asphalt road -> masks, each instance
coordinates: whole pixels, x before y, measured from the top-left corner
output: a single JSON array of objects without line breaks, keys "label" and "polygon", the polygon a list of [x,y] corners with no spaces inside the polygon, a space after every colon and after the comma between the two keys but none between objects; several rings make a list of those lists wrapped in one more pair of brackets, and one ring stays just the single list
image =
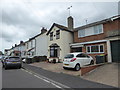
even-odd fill
[{"label": "asphalt road", "polygon": [[45,82],[45,81],[30,73],[25,71],[22,69],[10,69],[6,70],[2,69],[2,88],[58,88],[56,86],[48,82]]}]

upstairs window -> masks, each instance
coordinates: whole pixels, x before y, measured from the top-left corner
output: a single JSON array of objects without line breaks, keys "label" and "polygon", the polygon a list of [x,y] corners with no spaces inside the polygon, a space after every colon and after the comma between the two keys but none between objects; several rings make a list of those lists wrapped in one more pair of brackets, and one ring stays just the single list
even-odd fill
[{"label": "upstairs window", "polygon": [[94,34],[98,34],[103,33],[102,25],[96,25],[98,26],[94,26]]},{"label": "upstairs window", "polygon": [[101,24],[102,25],[98,25],[91,27],[79,30],[78,33],[78,37],[84,37],[94,35],[103,33],[103,25]]},{"label": "upstairs window", "polygon": [[51,32],[50,35],[50,41],[54,40],[53,39],[53,32]]},{"label": "upstairs window", "polygon": [[60,30],[57,30],[56,33],[56,39],[60,39]]},{"label": "upstairs window", "polygon": [[81,37],[85,37],[85,30],[83,29],[84,30],[79,30],[78,32],[78,36]]}]

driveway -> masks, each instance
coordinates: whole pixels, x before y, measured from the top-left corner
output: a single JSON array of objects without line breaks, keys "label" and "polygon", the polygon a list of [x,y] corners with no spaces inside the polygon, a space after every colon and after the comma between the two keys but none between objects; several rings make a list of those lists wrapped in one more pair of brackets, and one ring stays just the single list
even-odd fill
[{"label": "driveway", "polygon": [[120,86],[120,82],[118,85],[118,81],[120,81],[120,78],[117,77],[120,76],[120,73],[118,71],[120,68],[120,62],[119,64],[117,63],[112,63],[110,64],[106,64],[101,66],[97,68],[91,72],[90,72],[83,76],[81,77],[83,78],[87,80],[88,80],[100,83],[112,86],[118,87],[119,86],[120,88],[119,84]]},{"label": "driveway", "polygon": [[39,63],[35,63],[31,64],[30,65],[43,68],[43,69],[47,70],[58,73],[63,73],[72,75],[77,76],[81,75],[80,74],[80,71],[76,71],[72,70],[73,69],[67,70],[63,69],[63,65],[62,67],[63,63],[55,63],[54,65],[54,63],[40,62]]},{"label": "driveway", "polygon": [[56,63],[56,64],[44,62],[38,62],[40,63],[36,63],[30,64],[30,65],[42,68],[46,70],[47,70],[58,73],[63,73],[75,76],[79,76],[83,78],[84,79],[91,81],[100,83],[116,87],[118,87],[118,66],[120,66],[120,64],[114,63],[109,64],[105,64],[95,69],[88,73],[83,76],[80,76],[80,72],[82,71],[67,70],[64,70],[62,67],[62,63]]}]

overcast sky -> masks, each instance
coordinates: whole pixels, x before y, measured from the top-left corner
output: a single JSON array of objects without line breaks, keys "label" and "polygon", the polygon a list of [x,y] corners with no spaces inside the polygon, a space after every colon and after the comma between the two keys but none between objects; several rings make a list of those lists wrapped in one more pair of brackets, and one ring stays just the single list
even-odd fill
[{"label": "overcast sky", "polygon": [[85,20],[87,19],[88,23],[94,22],[100,20],[114,16],[118,14],[118,2],[70,2],[67,0],[60,2],[42,2],[38,0],[36,2],[33,0],[1,0],[0,7],[1,11],[0,9],[0,40],[2,44],[2,46],[0,46],[0,51],[2,50],[11,48],[15,44],[19,44],[20,39],[21,40],[25,41],[34,36],[40,33],[40,29],[43,27],[47,28],[49,31],[49,29],[53,23],[57,23],[66,26],[67,24],[67,18],[69,15],[69,11],[66,9],[70,6],[72,6],[71,11],[71,15],[74,19],[74,27],[82,26],[82,25],[86,24]]}]

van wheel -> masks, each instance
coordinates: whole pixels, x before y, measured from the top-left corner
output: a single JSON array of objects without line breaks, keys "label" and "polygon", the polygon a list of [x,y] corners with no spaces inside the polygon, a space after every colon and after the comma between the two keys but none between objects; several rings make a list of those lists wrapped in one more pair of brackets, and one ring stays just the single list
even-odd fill
[{"label": "van wheel", "polygon": [[90,65],[93,65],[94,63],[93,59],[92,61],[91,59]]},{"label": "van wheel", "polygon": [[74,71],[79,71],[80,70],[80,66],[81,65],[77,64],[74,69],[76,70]]}]

